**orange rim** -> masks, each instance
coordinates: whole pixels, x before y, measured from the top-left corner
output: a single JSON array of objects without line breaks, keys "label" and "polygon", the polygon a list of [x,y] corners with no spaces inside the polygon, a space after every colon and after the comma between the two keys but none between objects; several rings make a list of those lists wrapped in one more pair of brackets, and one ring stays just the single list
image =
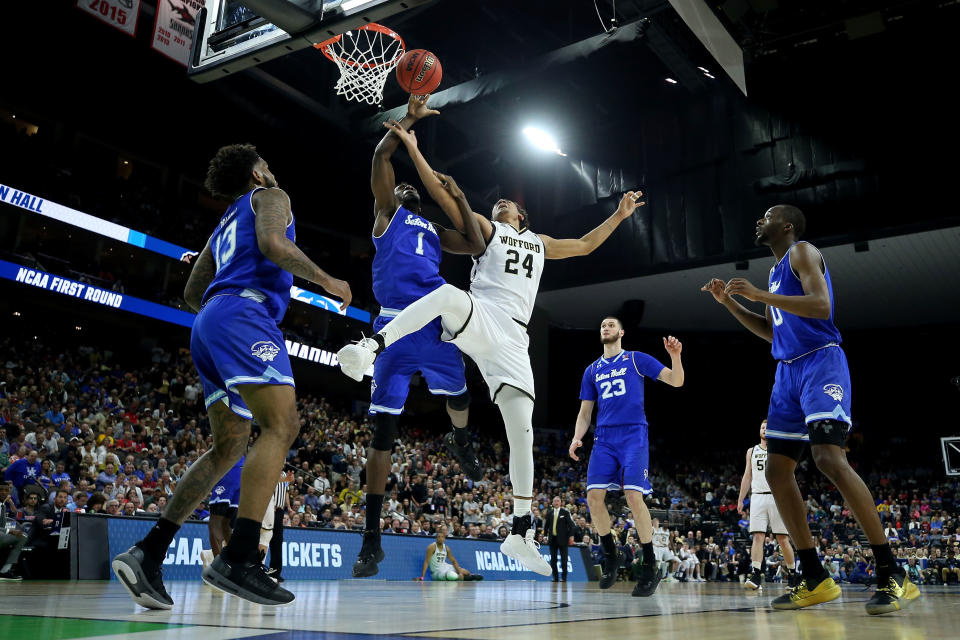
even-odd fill
[{"label": "orange rim", "polygon": [[375,23],[370,23],[357,28],[357,32],[365,30],[378,32],[395,40],[400,44],[397,54],[394,58],[376,64],[366,63],[359,64],[355,61],[341,56],[336,56],[331,54],[327,48],[339,42],[343,36],[341,34],[312,46],[321,51],[323,55],[332,61],[338,61],[346,65],[354,67],[373,68],[392,64],[401,57],[405,52],[405,43],[401,36],[391,29],[382,25]]}]

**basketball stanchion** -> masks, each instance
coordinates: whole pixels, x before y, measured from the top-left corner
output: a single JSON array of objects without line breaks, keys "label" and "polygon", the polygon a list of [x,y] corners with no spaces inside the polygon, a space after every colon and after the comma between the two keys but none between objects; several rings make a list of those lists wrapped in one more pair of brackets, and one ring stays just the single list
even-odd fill
[{"label": "basketball stanchion", "polygon": [[389,74],[396,66],[405,53],[405,44],[401,36],[387,27],[373,22],[315,45],[329,59],[336,63],[341,73],[335,87],[337,95],[343,95],[346,99],[376,105],[382,104],[384,85]]}]

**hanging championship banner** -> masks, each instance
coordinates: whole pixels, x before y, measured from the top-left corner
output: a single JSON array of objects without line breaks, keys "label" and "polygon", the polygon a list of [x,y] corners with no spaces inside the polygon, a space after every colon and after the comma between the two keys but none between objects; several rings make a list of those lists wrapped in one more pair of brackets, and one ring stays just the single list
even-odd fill
[{"label": "hanging championship banner", "polygon": [[140,10],[141,0],[77,0],[77,8],[134,37]]},{"label": "hanging championship banner", "polygon": [[197,14],[203,6],[203,0],[159,0],[156,11],[152,47],[156,50],[185,66],[189,59]]}]

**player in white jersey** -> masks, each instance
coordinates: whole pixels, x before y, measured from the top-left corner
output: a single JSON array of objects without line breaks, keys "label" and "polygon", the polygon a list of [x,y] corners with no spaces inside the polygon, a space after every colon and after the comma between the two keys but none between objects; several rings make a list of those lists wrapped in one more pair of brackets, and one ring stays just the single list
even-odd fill
[{"label": "player in white jersey", "polygon": [[[535,392],[528,351],[529,339],[526,330],[533,308],[545,259],[560,259],[589,254],[602,244],[622,221],[630,216],[640,203],[641,192],[629,192],[622,197],[616,212],[591,231],[578,239],[557,239],[531,231],[529,214],[513,201],[502,199],[495,203],[490,219],[475,213],[487,246],[483,253],[475,256],[469,293],[446,283],[408,306],[377,334],[358,343],[344,347],[338,353],[339,363],[344,374],[359,380],[383,349],[403,337],[418,330],[439,316],[444,330],[443,339],[451,342],[476,362],[502,415],[511,451],[509,473],[514,495],[515,515],[512,530],[501,546],[501,551],[541,575],[551,575],[551,568],[539,553],[539,545],[535,542],[530,512],[533,495],[533,444],[532,421]],[[415,136],[395,123],[390,127],[404,142],[423,182],[439,179],[418,150]],[[442,190],[428,189],[430,193],[442,197],[452,196]]]},{"label": "player in white jersey", "polygon": [[749,491],[751,493],[749,530],[753,538],[751,553],[752,572],[745,583],[745,588],[753,590],[762,589],[762,566],[765,536],[769,527],[779,544],[784,558],[784,567],[787,577],[787,584],[792,587],[796,581],[794,553],[787,530],[778,510],[765,475],[767,457],[766,418],[760,426],[760,444],[747,450],[745,471],[742,478],[738,502],[738,512],[745,516],[744,501]]},{"label": "player in white jersey", "polygon": [[420,580],[424,580],[428,567],[433,581],[482,580],[483,576],[476,574],[471,574],[469,570],[462,568],[458,563],[449,547],[445,544],[446,532],[442,528],[436,535],[436,541],[428,546],[421,573]]},{"label": "player in white jersey", "polygon": [[665,528],[660,527],[658,518],[652,518],[653,540],[652,540],[657,566],[661,568],[661,574],[664,563],[667,565],[667,581],[679,569],[679,558],[670,547],[670,532]]}]

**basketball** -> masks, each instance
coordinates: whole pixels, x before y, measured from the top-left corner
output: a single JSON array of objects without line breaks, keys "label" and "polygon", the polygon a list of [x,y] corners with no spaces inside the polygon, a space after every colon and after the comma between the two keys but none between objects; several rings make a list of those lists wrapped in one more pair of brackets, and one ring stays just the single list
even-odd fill
[{"label": "basketball", "polygon": [[442,78],[442,67],[438,58],[431,52],[421,49],[415,49],[405,53],[398,64],[396,72],[398,84],[405,92],[417,95],[423,95],[431,93],[439,86]]}]

